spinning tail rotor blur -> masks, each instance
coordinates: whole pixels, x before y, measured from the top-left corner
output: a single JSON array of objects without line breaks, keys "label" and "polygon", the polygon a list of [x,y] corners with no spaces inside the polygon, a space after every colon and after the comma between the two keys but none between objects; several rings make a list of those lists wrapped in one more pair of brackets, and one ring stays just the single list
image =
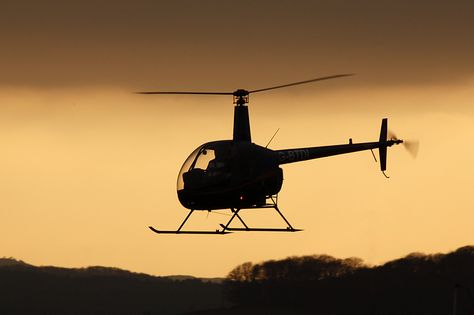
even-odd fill
[{"label": "spinning tail rotor blur", "polygon": [[[413,158],[417,158],[417,157],[419,150],[419,144],[420,146],[419,140],[415,139],[409,139],[403,141],[403,145],[404,147]],[[399,139],[393,131],[389,131],[388,135],[390,139],[397,140]]]}]

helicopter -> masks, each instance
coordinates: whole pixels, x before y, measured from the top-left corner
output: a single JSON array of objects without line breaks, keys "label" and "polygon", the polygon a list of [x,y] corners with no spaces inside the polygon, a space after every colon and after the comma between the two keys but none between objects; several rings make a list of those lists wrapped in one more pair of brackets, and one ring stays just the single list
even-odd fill
[{"label": "helicopter", "polygon": [[[283,171],[281,165],[370,149],[375,160],[374,148],[379,150],[380,169],[386,178],[387,148],[404,142],[400,139],[394,138],[387,139],[388,119],[383,117],[378,141],[361,143],[353,143],[351,138],[347,144],[274,150],[252,143],[248,107],[250,94],[320,81],[350,76],[354,74],[338,74],[308,80],[253,90],[238,89],[233,92],[146,91],[135,93],[148,95],[159,94],[218,95],[232,95],[234,107],[233,136],[232,140],[223,140],[204,143],[194,150],[184,162],[179,172],[177,182],[177,193],[180,203],[190,211],[176,230],[161,230],[148,226],[152,231],[159,234],[226,234],[234,232],[296,232],[302,230],[293,227],[278,207],[278,195],[283,185]],[[230,219],[215,230],[184,230],[184,225],[195,211],[213,211],[222,209],[231,211]],[[270,227],[251,227],[244,221],[241,212],[248,209],[273,209],[286,224],[286,228]],[[235,220],[240,221],[240,227],[235,227]]]}]

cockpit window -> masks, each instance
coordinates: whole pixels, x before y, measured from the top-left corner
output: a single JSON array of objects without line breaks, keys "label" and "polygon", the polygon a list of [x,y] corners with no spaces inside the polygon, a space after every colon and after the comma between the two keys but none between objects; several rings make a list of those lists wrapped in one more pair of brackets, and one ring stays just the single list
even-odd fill
[{"label": "cockpit window", "polygon": [[178,191],[184,188],[183,174],[188,172],[194,169],[206,170],[209,166],[209,162],[215,159],[215,155],[214,150],[210,148],[206,148],[205,146],[201,146],[194,150],[184,163],[181,169],[178,178],[177,187]]},{"label": "cockpit window", "polygon": [[178,176],[177,187],[178,191],[184,189],[185,185],[195,188],[206,186],[214,184],[223,179],[223,177],[226,165],[226,157],[228,153],[228,146],[217,146],[208,144],[199,147],[194,151],[191,154],[186,160],[183,165]]},{"label": "cockpit window", "polygon": [[199,152],[193,166],[192,165],[192,169],[200,169],[205,170],[208,168],[209,164],[210,161],[215,159],[215,155],[214,150],[210,149],[207,149],[203,147]]}]

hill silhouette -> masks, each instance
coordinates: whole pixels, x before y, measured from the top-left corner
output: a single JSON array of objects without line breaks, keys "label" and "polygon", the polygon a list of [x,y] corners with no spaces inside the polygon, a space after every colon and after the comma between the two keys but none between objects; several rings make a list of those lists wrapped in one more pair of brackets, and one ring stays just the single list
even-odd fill
[{"label": "hill silhouette", "polygon": [[209,280],[196,278],[189,276],[158,277],[140,273],[135,273],[121,269],[96,266],[83,268],[36,267],[12,258],[0,258],[0,314],[174,314],[205,309],[219,308],[229,305],[223,297],[222,286],[214,279]]},{"label": "hill silhouette", "polygon": [[447,254],[427,255],[415,252],[403,258],[391,261],[379,266],[368,266],[358,258],[340,259],[325,255],[291,257],[276,261],[272,260],[257,264],[245,263],[233,269],[227,277],[226,286],[227,295],[236,306],[247,308],[278,308],[312,314],[454,314],[474,314],[474,299],[471,291],[474,286],[474,246],[466,246]]},{"label": "hill silhouette", "polygon": [[12,258],[0,258],[0,314],[191,314],[195,315],[230,314],[264,314],[281,315],[316,314],[474,314],[474,246],[466,246],[446,254],[427,254],[414,253],[378,266],[370,266],[357,258],[338,259],[327,255],[315,255],[265,261],[260,263],[244,263],[231,270],[226,279],[200,279],[189,276],[158,277],[119,269],[98,266],[82,268],[37,267]]}]

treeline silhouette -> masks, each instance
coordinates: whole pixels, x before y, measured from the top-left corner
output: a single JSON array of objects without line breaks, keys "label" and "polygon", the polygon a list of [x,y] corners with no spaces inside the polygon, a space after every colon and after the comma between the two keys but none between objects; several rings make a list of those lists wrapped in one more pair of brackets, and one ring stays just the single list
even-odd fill
[{"label": "treeline silhouette", "polygon": [[158,277],[113,268],[95,267],[73,269],[52,267],[37,267],[12,259],[0,259],[0,314],[183,314],[276,314],[419,314],[474,314],[474,298],[471,291],[474,287],[474,246],[466,246],[447,254],[428,255],[417,253],[377,266],[369,266],[357,258],[339,259],[325,255],[291,257],[281,260],[271,260],[256,264],[247,262],[235,267],[224,281],[206,281],[188,276]]},{"label": "treeline silhouette", "polygon": [[228,305],[223,297],[222,284],[190,277],[157,277],[144,274],[134,273],[116,268],[94,267],[74,269],[51,267],[34,267],[16,259],[0,259],[0,314],[166,314],[177,314],[197,310],[219,308]]},{"label": "treeline silhouette", "polygon": [[367,266],[359,258],[339,259],[324,255],[297,257],[291,257],[281,260],[272,260],[257,264],[245,263],[234,268],[228,275],[225,283],[227,296],[235,305],[244,309],[260,308],[264,307],[297,310],[302,313],[317,314],[454,314],[474,314],[474,301],[471,290],[474,286],[474,246],[466,246],[447,254],[426,255],[418,253],[411,254],[403,258],[391,261],[379,266]]}]

